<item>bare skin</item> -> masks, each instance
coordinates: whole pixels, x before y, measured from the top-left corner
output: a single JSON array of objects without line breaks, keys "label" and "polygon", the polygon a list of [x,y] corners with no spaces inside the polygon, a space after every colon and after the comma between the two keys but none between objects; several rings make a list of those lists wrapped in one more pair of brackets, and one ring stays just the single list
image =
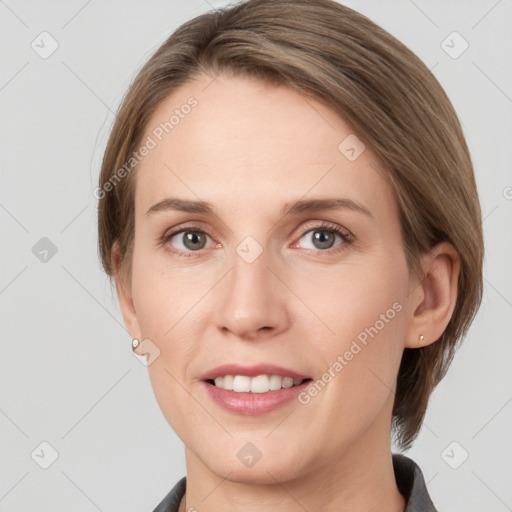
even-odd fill
[{"label": "bare skin", "polygon": [[[406,504],[395,483],[390,446],[391,415],[396,378],[404,346],[412,348],[437,341],[455,309],[459,263],[453,247],[445,242],[423,257],[421,278],[409,272],[404,254],[397,203],[380,161],[368,146],[355,161],[348,160],[337,147],[353,131],[335,112],[312,98],[305,98],[287,87],[270,85],[248,78],[222,75],[213,80],[205,75],[173,92],[158,108],[146,127],[146,136],[193,95],[198,104],[143,160],[136,171],[135,238],[132,279],[125,285],[118,274],[116,284],[124,320],[132,337],[151,340],[161,353],[148,368],[155,396],[168,422],[184,442],[187,468],[186,509],[200,511],[315,511],[402,512]],[[224,363],[274,363],[318,380],[367,328],[383,324],[379,330],[325,387],[306,404],[294,400],[275,410],[258,416],[243,416],[222,408],[210,398],[199,375]],[[282,209],[288,201],[344,197],[362,206],[368,213],[349,207],[284,215]],[[152,206],[169,197],[209,202],[215,215],[170,210],[147,213]],[[204,245],[186,245],[183,232],[159,244],[159,240],[174,227],[201,229]],[[236,454],[249,441],[263,454],[251,469],[242,464]],[[250,235],[263,252],[249,264],[235,249]],[[333,247],[319,246],[312,235],[320,230]],[[342,235],[329,231],[332,226],[342,227]],[[377,324],[383,313],[389,321]],[[386,314],[395,305],[395,315]]]}]

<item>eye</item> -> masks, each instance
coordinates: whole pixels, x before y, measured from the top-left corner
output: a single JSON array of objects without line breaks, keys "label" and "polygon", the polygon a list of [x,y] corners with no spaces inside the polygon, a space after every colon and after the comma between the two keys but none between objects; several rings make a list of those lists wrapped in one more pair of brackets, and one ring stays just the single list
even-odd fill
[{"label": "eye", "polygon": [[189,227],[165,234],[162,239],[162,243],[167,244],[171,246],[171,252],[176,253],[181,256],[191,256],[193,252],[198,252],[203,249],[204,249],[207,243],[207,239],[211,239],[205,232],[198,228],[192,227]]},{"label": "eye", "polygon": [[[322,224],[306,231],[301,237],[300,240],[305,240],[310,243],[313,247],[305,247],[306,250],[310,250],[324,252],[335,252],[338,250],[343,250],[346,246],[352,242],[353,238],[349,231],[339,226],[328,223],[322,223]],[[336,245],[336,239],[340,239],[340,243]]]}]

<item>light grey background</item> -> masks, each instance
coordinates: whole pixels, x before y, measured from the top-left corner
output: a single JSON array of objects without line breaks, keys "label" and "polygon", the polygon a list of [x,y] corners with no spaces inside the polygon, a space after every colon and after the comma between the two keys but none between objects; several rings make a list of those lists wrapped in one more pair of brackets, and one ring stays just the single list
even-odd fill
[{"label": "light grey background", "polygon": [[[132,355],[129,336],[122,323],[118,305],[97,257],[96,200],[93,196],[106,139],[122,95],[142,63],[184,21],[227,2],[202,1],[37,1],[0,0],[0,55],[1,152],[0,223],[2,243],[0,285],[1,337],[0,372],[0,511],[150,511],[185,473],[183,446],[162,415],[152,392],[146,368]],[[474,162],[481,199],[486,246],[485,293],[482,308],[447,377],[434,392],[422,432],[410,454],[421,466],[434,502],[441,511],[502,512],[512,509],[512,268],[512,172],[512,1],[353,0],[344,2],[383,26],[417,53],[444,86],[461,119]],[[42,237],[50,238],[58,252],[43,262],[31,251]],[[38,36],[45,30],[58,42],[58,49],[45,60],[31,48],[32,41],[48,50],[52,41]],[[463,41],[448,36],[456,30],[470,45],[456,60],[441,47],[444,40],[457,53]],[[39,467],[52,456],[44,440],[58,452],[58,458],[47,470]]]}]

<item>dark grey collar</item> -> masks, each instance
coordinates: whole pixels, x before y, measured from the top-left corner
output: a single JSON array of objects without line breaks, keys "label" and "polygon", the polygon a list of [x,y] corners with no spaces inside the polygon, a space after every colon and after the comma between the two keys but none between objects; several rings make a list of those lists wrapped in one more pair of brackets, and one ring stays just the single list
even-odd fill
[{"label": "dark grey collar", "polygon": [[393,454],[393,466],[398,489],[406,499],[407,506],[404,512],[437,512],[428,493],[422,472],[419,466],[411,459],[401,454]]}]

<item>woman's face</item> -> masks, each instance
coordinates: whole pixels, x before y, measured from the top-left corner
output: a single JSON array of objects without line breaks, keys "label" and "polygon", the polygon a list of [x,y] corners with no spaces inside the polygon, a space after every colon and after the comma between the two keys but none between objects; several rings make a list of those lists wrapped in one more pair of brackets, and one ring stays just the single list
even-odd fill
[{"label": "woman's face", "polygon": [[[389,451],[389,432],[396,377],[405,341],[411,308],[407,294],[412,287],[402,245],[398,208],[380,162],[368,147],[361,146],[348,125],[328,107],[285,86],[276,87],[248,78],[220,76],[213,80],[205,76],[178,89],[161,104],[147,125],[143,141],[148,149],[136,172],[135,237],[131,294],[133,307],[130,329],[156,357],[148,367],[154,392],[165,417],[186,445],[187,456],[221,477],[230,473],[229,480],[269,482],[297,477],[356,453],[384,445]],[[291,380],[277,377],[311,378],[296,387],[262,392],[270,386],[289,385]],[[205,380],[236,374],[240,377],[223,379],[223,385],[237,387],[232,392]],[[316,201],[338,201],[334,206],[318,210]],[[212,213],[205,206],[190,208],[195,202],[207,202]]]}]

